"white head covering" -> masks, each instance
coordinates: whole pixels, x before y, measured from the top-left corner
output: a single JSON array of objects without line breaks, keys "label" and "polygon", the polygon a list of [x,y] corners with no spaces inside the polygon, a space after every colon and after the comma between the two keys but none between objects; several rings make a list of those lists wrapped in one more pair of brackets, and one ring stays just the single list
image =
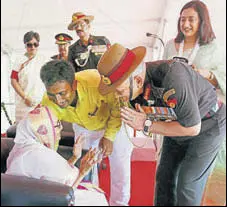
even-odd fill
[{"label": "white head covering", "polygon": [[69,165],[67,161],[61,155],[56,152],[60,136],[56,133],[54,125],[57,119],[49,109],[49,108],[44,106],[40,106],[35,109],[29,113],[27,117],[20,121],[17,127],[16,136],[14,140],[15,144],[8,157],[7,162],[7,169],[6,174],[22,175],[39,179],[44,179],[66,184],[72,186],[79,173],[78,169],[74,166]]},{"label": "white head covering", "polygon": [[28,114],[26,118],[20,121],[19,125],[18,123],[17,131],[15,139],[15,143],[22,144],[29,144],[34,143],[34,141],[39,142],[49,148],[55,150],[57,150],[59,142],[60,136],[56,135],[56,130],[54,126],[55,125],[54,120],[56,120],[53,113],[48,107],[44,106],[38,106]]}]

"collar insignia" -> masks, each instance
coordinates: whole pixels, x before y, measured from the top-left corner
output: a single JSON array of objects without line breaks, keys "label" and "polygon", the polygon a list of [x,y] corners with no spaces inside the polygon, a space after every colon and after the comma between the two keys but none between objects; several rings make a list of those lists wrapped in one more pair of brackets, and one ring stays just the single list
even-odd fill
[{"label": "collar insignia", "polygon": [[111,85],[111,81],[108,77],[104,76],[102,76],[102,82],[107,85]]}]

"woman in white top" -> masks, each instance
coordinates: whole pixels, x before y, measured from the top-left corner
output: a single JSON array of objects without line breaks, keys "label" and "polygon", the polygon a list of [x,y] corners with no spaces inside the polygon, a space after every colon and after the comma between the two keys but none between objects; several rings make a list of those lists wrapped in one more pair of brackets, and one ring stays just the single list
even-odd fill
[{"label": "woman in white top", "polygon": [[[167,42],[164,52],[163,59],[171,59],[176,56],[186,58],[193,69],[199,73],[211,83],[215,86],[219,97],[225,103],[226,89],[226,60],[223,52],[220,48],[215,39],[216,38],[211,25],[209,14],[207,7],[202,1],[195,0],[189,2],[184,5],[180,12],[180,15],[178,21],[178,33],[176,37]],[[217,156],[215,167],[208,181],[204,198],[204,205],[207,205],[206,201],[209,200],[213,202],[212,205],[224,205],[226,198],[226,142],[224,142],[222,148]]]},{"label": "woman in white top", "polygon": [[74,190],[76,200],[75,204],[79,206],[84,205],[88,206],[95,205],[108,205],[108,204],[102,190],[95,186],[89,185],[89,183],[81,183],[83,178],[98,161],[98,156],[99,152],[95,149],[90,149],[87,153],[81,160],[79,169],[74,166],[75,163],[81,155],[82,145],[82,140],[83,136],[81,135],[73,147],[73,155],[69,160],[65,160],[61,155],[56,152],[58,146],[62,127],[60,122],[49,107],[39,106],[33,110],[23,119],[18,124],[16,136],[14,140],[15,144],[9,155],[7,162],[7,169],[6,174],[31,177],[38,179],[48,180],[65,184],[71,186]]},{"label": "woman in white top", "polygon": [[164,52],[163,59],[171,59],[175,56],[184,57],[188,59],[190,65],[205,78],[213,84],[216,88],[221,90],[221,92],[225,97],[226,93],[226,68],[225,57],[220,47],[217,43],[215,39],[216,38],[212,28],[209,15],[208,10],[205,4],[201,1],[195,0],[196,1],[191,1],[184,5],[185,6],[181,9],[180,16],[178,22],[178,33],[175,39],[171,39],[171,40],[167,42]]},{"label": "woman in white top", "polygon": [[39,53],[38,50],[40,40],[40,36],[37,32],[29,31],[24,36],[24,42],[26,50],[25,54],[21,57],[17,58],[13,66],[11,76],[11,84],[15,90],[16,94],[15,101],[16,109],[16,113],[15,115],[17,123],[36,105],[41,101],[45,88],[40,78],[40,72],[41,66],[49,60]]}]

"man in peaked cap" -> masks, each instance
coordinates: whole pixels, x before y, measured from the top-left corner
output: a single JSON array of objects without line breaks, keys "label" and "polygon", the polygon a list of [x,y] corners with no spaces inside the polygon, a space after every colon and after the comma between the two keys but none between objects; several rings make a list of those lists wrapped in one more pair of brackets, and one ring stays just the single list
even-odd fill
[{"label": "man in peaked cap", "polygon": [[[143,64],[139,72],[137,68],[126,70],[121,67],[116,68],[114,64],[110,64],[113,54],[109,49],[101,58],[97,68],[102,77],[99,87],[99,91],[102,95],[106,95],[115,91],[122,98],[126,101],[134,101],[136,110],[125,106],[121,108],[121,120],[132,128],[142,132],[149,138],[153,134],[159,134],[164,136],[160,158],[156,174],[155,187],[154,206],[200,206],[202,200],[205,186],[209,175],[212,169],[219,151],[220,150],[226,136],[226,105],[219,100],[214,86],[209,81],[193,70],[190,65],[180,59],[154,61]],[[164,115],[166,110],[172,119],[168,119],[162,120],[155,114]],[[127,51],[126,56],[129,55]]]},{"label": "man in peaked cap", "polygon": [[73,38],[69,35],[65,33],[60,33],[55,36],[56,42],[55,42],[58,46],[58,48],[59,54],[55,55],[50,58],[54,59],[61,59],[68,60],[68,53],[69,47]]},{"label": "man in peaked cap", "polygon": [[72,15],[72,20],[68,27],[69,30],[75,30],[79,38],[79,40],[75,42],[71,47],[70,45],[68,59],[73,65],[76,73],[77,72],[87,69],[96,69],[99,60],[103,54],[107,49],[110,45],[110,41],[104,36],[94,36],[90,34],[90,28],[91,28],[90,24],[92,20],[93,22],[94,16],[89,15],[85,15],[85,14],[81,12],[77,12]]}]

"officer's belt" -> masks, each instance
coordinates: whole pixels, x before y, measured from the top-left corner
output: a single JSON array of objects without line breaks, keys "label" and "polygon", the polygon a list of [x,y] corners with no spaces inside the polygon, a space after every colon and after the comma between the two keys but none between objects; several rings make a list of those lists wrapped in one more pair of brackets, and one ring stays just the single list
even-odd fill
[{"label": "officer's belt", "polygon": [[211,109],[204,117],[202,120],[205,120],[210,118],[214,116],[216,112],[220,109],[223,103],[222,103],[219,99],[216,103]]}]

